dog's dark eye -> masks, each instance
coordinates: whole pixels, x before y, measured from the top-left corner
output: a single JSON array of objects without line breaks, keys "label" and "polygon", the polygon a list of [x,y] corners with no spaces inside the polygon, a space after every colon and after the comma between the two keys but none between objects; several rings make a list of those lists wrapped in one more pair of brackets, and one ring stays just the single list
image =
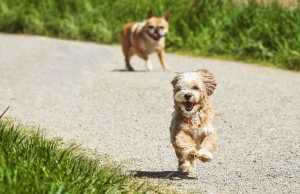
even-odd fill
[{"label": "dog's dark eye", "polygon": [[159,29],[164,29],[164,27],[163,26],[159,26]]},{"label": "dog's dark eye", "polygon": [[195,90],[199,90],[200,89],[196,86],[195,86],[191,89]]},{"label": "dog's dark eye", "polygon": [[148,26],[149,29],[153,29],[156,28],[152,25]]}]

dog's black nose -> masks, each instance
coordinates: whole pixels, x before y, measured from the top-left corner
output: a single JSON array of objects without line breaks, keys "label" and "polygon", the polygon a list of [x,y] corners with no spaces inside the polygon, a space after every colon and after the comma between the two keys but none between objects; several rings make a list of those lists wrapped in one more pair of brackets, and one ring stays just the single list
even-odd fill
[{"label": "dog's black nose", "polygon": [[185,93],[184,98],[187,100],[191,99],[192,95],[190,94],[186,94]]}]

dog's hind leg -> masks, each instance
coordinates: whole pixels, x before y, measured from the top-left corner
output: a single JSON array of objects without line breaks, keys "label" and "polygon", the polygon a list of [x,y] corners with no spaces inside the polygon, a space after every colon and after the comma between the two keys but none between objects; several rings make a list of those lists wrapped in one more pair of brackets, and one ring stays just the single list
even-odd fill
[{"label": "dog's hind leg", "polygon": [[179,130],[175,135],[175,136],[173,139],[173,146],[175,150],[175,152],[179,162],[179,170],[183,172],[192,173],[194,169],[193,161],[200,157],[196,149],[196,145],[190,135],[185,132],[181,130]]},{"label": "dog's hind leg", "polygon": [[126,69],[129,71],[134,71],[134,70],[130,64],[130,60],[132,56],[133,56],[135,52],[134,53],[134,49],[135,48],[131,47],[130,48],[128,51],[127,55],[125,57]]},{"label": "dog's hind leg", "polygon": [[128,37],[128,32],[125,30],[123,30],[120,34],[120,41],[122,46],[122,50],[125,58],[126,70],[128,71],[132,71],[134,70],[130,64],[130,59],[134,54],[134,49],[133,49]]}]

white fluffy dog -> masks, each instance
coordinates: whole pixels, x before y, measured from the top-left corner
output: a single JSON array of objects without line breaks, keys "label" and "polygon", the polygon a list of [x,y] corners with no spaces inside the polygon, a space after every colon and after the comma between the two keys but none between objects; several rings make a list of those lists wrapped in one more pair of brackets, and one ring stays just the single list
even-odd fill
[{"label": "white fluffy dog", "polygon": [[209,97],[214,91],[217,85],[213,76],[208,70],[197,70],[190,72],[185,72],[177,75],[172,81],[174,97],[175,109],[170,128],[171,141],[175,150],[175,152],[179,162],[179,170],[183,172],[192,173],[194,169],[194,162],[197,158],[203,162],[207,162],[211,160],[213,156],[212,155],[218,144],[218,140],[214,126],[214,112]]}]

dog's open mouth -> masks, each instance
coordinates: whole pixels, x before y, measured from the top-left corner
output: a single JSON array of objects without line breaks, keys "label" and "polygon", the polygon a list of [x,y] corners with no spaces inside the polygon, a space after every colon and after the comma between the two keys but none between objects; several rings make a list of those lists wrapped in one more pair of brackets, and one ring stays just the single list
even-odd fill
[{"label": "dog's open mouth", "polygon": [[159,38],[163,37],[157,32],[151,33],[147,31],[147,34],[153,39],[157,41],[161,39]]},{"label": "dog's open mouth", "polygon": [[153,35],[152,33],[152,37],[154,40],[158,40],[162,37],[157,33],[154,33]]},{"label": "dog's open mouth", "polygon": [[193,109],[194,105],[194,103],[190,102],[185,102],[183,103],[185,107],[186,112],[187,111],[191,111]]}]

